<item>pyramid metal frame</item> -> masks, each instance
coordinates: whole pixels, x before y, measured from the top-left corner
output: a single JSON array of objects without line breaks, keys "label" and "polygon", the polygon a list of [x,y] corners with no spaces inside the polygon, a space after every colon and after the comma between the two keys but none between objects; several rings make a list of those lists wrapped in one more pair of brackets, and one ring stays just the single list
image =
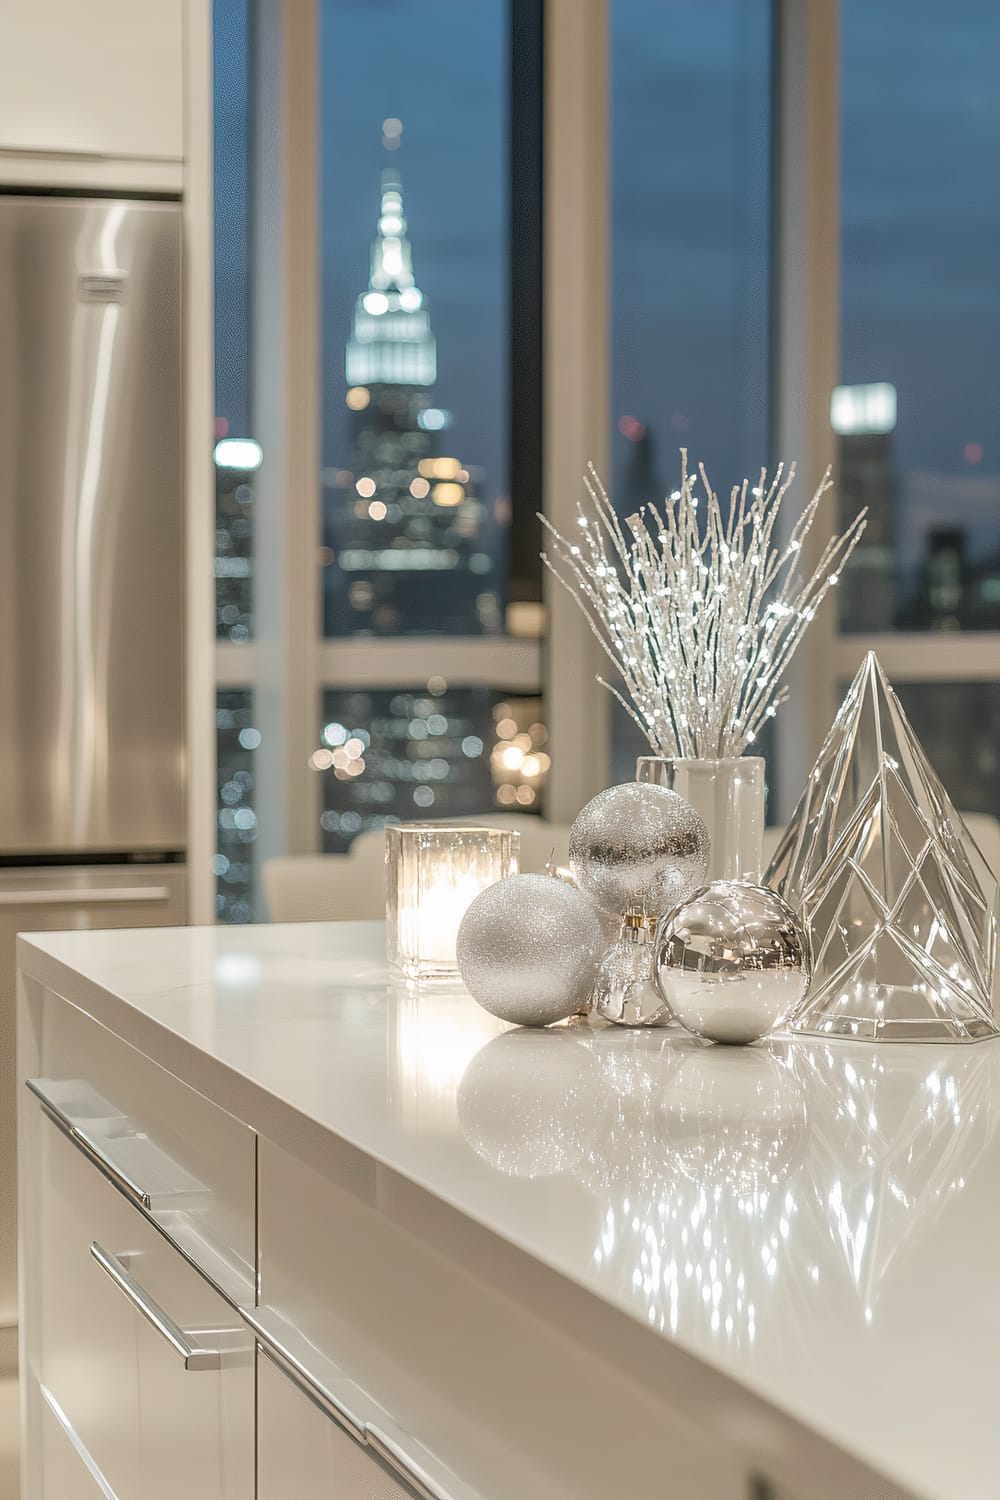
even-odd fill
[{"label": "pyramid metal frame", "polygon": [[873,651],[863,662],[828,735],[765,877],[802,917],[813,947],[813,983],[790,1025],[795,1032],[873,1040],[973,1042],[1000,1035],[995,1012],[1000,994],[1000,967],[997,960],[997,923],[1000,886],[926,757]]}]

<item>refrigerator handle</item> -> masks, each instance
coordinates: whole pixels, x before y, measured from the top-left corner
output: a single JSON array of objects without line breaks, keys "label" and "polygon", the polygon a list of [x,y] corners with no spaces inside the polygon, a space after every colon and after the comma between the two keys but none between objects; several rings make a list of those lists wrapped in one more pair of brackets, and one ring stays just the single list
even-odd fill
[{"label": "refrigerator handle", "polygon": [[0,891],[0,907],[9,906],[19,907],[61,905],[73,905],[86,906],[104,904],[149,903],[167,901],[172,893],[167,886],[78,888],[22,891]]}]

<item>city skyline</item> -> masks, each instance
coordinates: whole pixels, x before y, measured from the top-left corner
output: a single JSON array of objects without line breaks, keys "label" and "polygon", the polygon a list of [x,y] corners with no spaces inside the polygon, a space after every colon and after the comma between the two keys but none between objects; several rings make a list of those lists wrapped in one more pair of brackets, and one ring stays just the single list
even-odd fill
[{"label": "city skyline", "polygon": [[[612,9],[614,110],[613,419],[631,413],[656,434],[665,487],[681,440],[708,461],[720,487],[766,460],[767,156],[770,29],[764,0],[721,0],[710,8],[677,0],[670,28],[652,0],[617,0]],[[902,41],[879,7],[844,6],[844,255],[842,381],[894,380],[901,392],[897,455],[900,472],[959,473],[967,444],[982,445],[979,474],[1000,475],[994,400],[1000,296],[992,270],[1000,245],[1000,196],[985,171],[1000,145],[1000,113],[990,106],[985,62],[991,36],[1000,46],[1000,14],[983,0],[961,0],[946,28],[931,0],[913,0],[904,39],[913,86],[894,88],[883,58]],[[504,4],[466,5],[443,0],[418,12],[408,0],[340,0],[322,10],[324,377],[334,382],[354,291],[359,235],[380,161],[381,119],[400,117],[412,224],[420,243],[443,352],[439,384],[443,403],[466,396],[458,440],[495,477],[505,469],[507,120]],[[219,225],[219,283],[224,306],[239,301],[226,290],[243,275],[240,236]],[[324,446],[334,448],[342,418],[339,400],[324,398]],[[219,365],[240,370],[246,361],[226,356],[240,329],[225,319]],[[941,361],[955,374],[954,410],[942,411]],[[439,57],[442,33],[465,65],[447,70]],[[236,156],[226,153],[236,198],[245,187]],[[623,440],[616,440],[615,481],[626,459]],[[474,183],[476,214],[457,213],[467,201]],[[947,66],[930,65],[941,38]],[[224,397],[238,417],[240,400]]]}]

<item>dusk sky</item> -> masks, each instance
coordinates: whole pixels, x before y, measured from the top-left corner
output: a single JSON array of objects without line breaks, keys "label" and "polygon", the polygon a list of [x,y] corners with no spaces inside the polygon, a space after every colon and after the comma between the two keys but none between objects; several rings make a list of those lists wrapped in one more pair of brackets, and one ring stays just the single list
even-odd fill
[{"label": "dusk sky", "polygon": [[[899,424],[893,441],[903,506],[918,527],[937,519],[974,523],[980,546],[996,545],[1000,526],[1000,103],[994,80],[1000,48],[1000,7],[991,0],[907,0],[906,4],[843,0],[843,380],[890,380],[899,388]],[[613,0],[612,401],[614,419],[632,414],[654,434],[660,479],[672,480],[680,441],[708,462],[719,489],[767,459],[769,16],[768,0]],[[343,354],[354,297],[364,288],[382,164],[381,121],[391,115],[404,121],[403,148],[391,158],[401,171],[417,280],[428,300],[439,353],[438,404],[454,412],[453,443],[462,461],[486,467],[490,494],[506,484],[507,103],[506,4],[499,0],[329,0],[321,7],[324,462],[345,462]],[[220,412],[237,428],[250,421],[244,398],[247,179],[240,152],[246,109],[238,0],[217,0],[217,274]],[[615,437],[613,481],[619,482],[630,445]],[[955,477],[950,484],[907,480],[911,469]]]}]

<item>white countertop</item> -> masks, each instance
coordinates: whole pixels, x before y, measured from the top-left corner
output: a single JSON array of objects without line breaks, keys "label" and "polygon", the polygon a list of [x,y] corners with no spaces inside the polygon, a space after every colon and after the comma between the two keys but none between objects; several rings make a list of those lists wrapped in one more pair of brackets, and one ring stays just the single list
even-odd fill
[{"label": "white countertop", "polygon": [[19,965],[262,1131],[321,1143],[324,1131],[343,1138],[523,1250],[928,1500],[994,1500],[1000,1492],[1000,1426],[996,1418],[1000,1336],[1000,1042],[943,1046],[805,1041],[744,1049],[707,1048],[674,1032],[631,1032],[578,1021],[545,1033],[512,1031],[480,1010],[461,989],[415,996],[386,974],[381,923],[33,935],[19,940]]}]

